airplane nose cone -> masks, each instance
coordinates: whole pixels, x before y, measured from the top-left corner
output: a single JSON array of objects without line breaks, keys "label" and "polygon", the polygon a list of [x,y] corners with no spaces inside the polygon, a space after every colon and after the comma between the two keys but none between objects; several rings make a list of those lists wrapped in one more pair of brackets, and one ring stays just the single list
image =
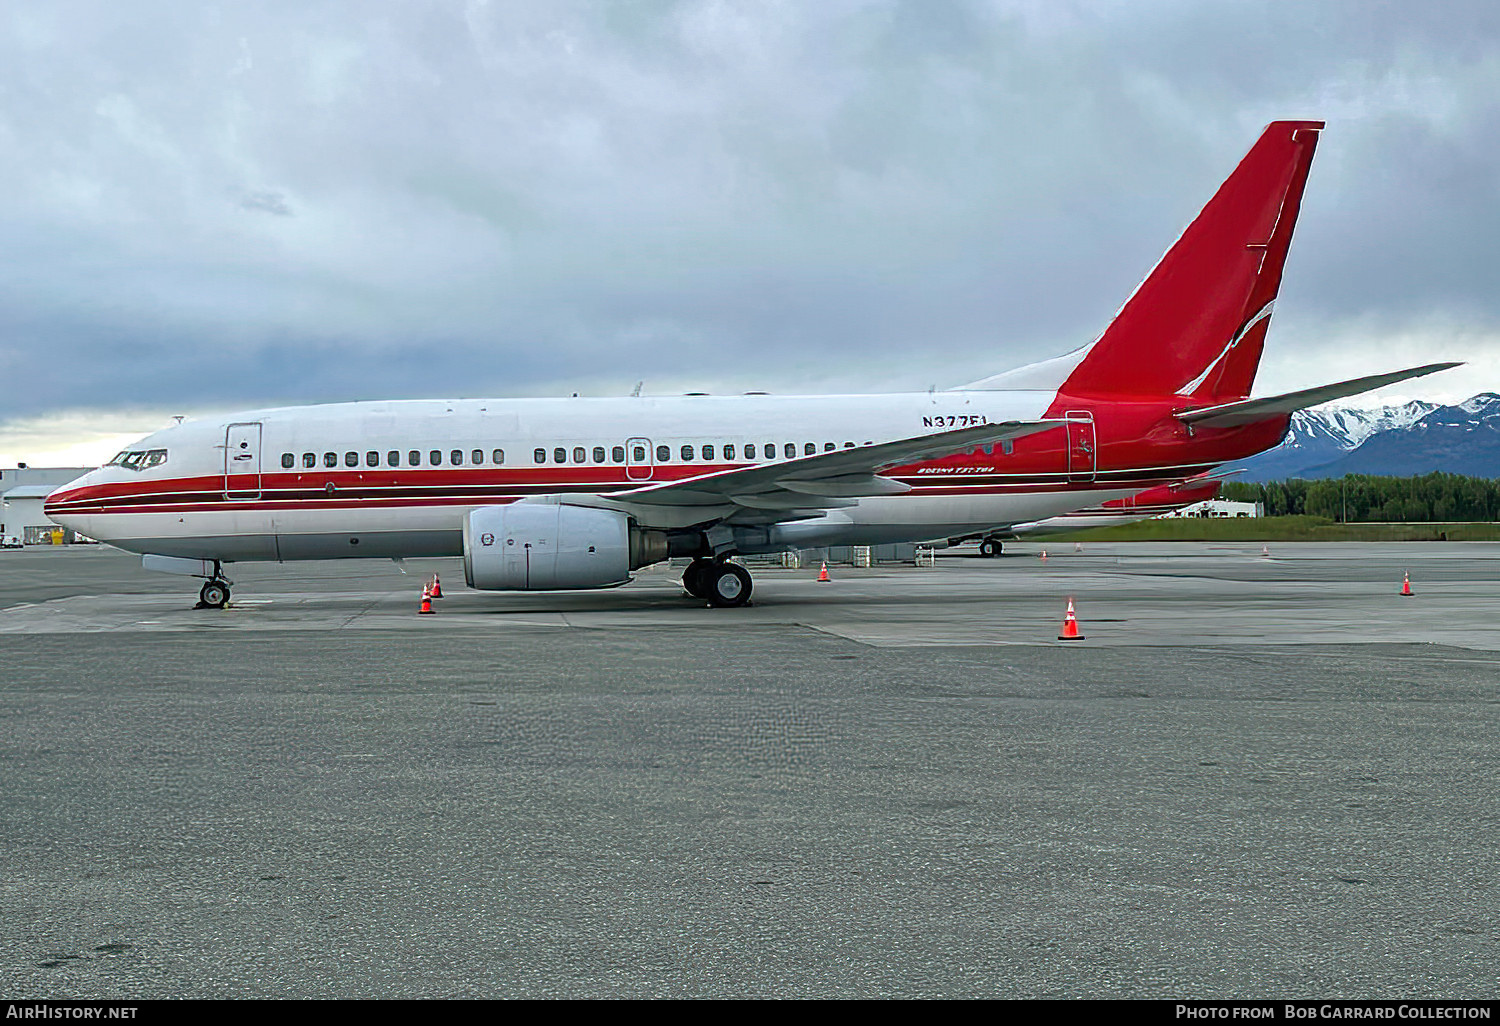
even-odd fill
[{"label": "airplane nose cone", "polygon": [[81,527],[82,519],[72,506],[92,484],[98,471],[92,471],[56,489],[47,496],[43,503],[44,515],[58,525],[78,533],[85,533]]}]

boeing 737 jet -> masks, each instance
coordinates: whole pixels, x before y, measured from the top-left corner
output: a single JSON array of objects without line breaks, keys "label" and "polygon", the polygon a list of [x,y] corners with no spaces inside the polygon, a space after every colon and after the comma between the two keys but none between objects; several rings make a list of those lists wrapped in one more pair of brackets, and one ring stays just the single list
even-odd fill
[{"label": "boeing 737 jet", "polygon": [[1279,444],[1295,410],[1456,365],[1434,364],[1266,398],[1249,398],[1322,122],[1273,122],[1097,340],[1063,356],[945,391],[874,395],[769,395],[365,402],[259,410],[181,424],[151,435],[49,497],[46,514],[65,527],[142,555],[150,568],[203,577],[200,604],[221,608],[231,595],[224,566],[237,561],[463,556],[467,583],[478,590],[604,589],[626,584],[635,569],[672,557],[692,557],[682,582],[687,591],[718,607],[742,606],[751,598],[751,575],[732,556],[810,547],[1001,536],[1013,529],[1199,475]]}]

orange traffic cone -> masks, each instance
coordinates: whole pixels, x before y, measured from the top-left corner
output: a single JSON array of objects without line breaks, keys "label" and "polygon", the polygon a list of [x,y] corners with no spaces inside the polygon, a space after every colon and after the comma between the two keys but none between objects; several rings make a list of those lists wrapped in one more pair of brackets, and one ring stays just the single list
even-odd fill
[{"label": "orange traffic cone", "polygon": [[1412,597],[1414,593],[1411,588],[1409,580],[1409,574],[1403,571],[1403,583],[1400,595],[1404,597]]},{"label": "orange traffic cone", "polygon": [[816,581],[826,583],[831,581],[826,564],[826,561],[823,561]]},{"label": "orange traffic cone", "polygon": [[443,596],[439,577],[435,572],[430,590],[430,597],[434,599],[441,599]]},{"label": "orange traffic cone", "polygon": [[1064,624],[1058,637],[1058,641],[1084,640],[1084,636],[1080,633],[1075,613],[1073,601],[1071,596],[1068,601]]},{"label": "orange traffic cone", "polygon": [[422,596],[421,604],[418,611],[419,614],[433,614],[434,612],[431,603],[431,598],[430,589],[424,585]]}]

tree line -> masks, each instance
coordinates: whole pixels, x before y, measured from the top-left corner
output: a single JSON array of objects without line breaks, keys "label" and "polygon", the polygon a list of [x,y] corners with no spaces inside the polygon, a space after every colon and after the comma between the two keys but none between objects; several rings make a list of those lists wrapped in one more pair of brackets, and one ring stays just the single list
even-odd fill
[{"label": "tree line", "polygon": [[1340,522],[1464,522],[1500,520],[1500,481],[1437,472],[1426,475],[1407,477],[1348,475],[1340,479],[1310,480],[1298,479],[1261,483],[1227,481],[1220,492],[1225,500],[1261,502],[1267,516],[1304,515],[1323,517]]}]

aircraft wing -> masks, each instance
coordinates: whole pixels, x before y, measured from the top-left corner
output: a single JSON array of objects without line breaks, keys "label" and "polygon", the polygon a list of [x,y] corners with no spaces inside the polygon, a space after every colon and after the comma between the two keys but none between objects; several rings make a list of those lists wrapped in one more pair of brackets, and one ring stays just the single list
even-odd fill
[{"label": "aircraft wing", "polygon": [[602,493],[600,498],[645,514],[646,519],[669,527],[716,520],[763,523],[809,518],[829,510],[857,505],[860,497],[895,494],[910,490],[910,486],[880,475],[881,471],[923,459],[945,456],[981,447],[988,451],[998,444],[1065,425],[1061,418],[984,424],[706,474],[691,478]]}]

